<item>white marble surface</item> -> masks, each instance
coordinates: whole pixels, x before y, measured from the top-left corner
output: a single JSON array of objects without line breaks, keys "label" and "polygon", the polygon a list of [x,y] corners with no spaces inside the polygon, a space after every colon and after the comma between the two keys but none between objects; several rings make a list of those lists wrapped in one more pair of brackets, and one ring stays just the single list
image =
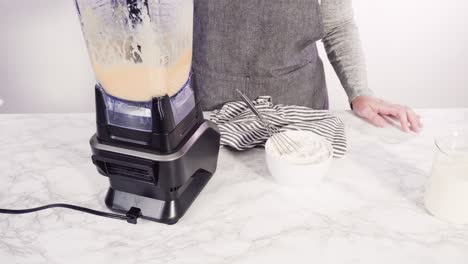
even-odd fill
[{"label": "white marble surface", "polygon": [[[62,209],[51,210],[23,216],[0,216],[0,263],[126,263],[374,263],[468,263],[468,226],[455,226],[439,220],[426,213],[422,203],[424,185],[429,174],[434,151],[433,137],[449,127],[468,126],[468,109],[447,110],[420,110],[426,127],[420,135],[406,135],[393,128],[381,130],[372,127],[348,113],[339,113],[346,124],[350,148],[346,158],[335,160],[325,182],[318,188],[305,193],[299,193],[283,188],[270,180],[265,166],[263,151],[259,149],[243,153],[221,151],[218,171],[181,221],[172,227],[142,220],[136,225]],[[88,140],[94,129],[93,114],[73,114],[69,115],[0,115],[0,208],[24,208],[55,202],[65,202],[106,210],[103,201],[107,186],[107,179],[97,173],[91,162]]]}]

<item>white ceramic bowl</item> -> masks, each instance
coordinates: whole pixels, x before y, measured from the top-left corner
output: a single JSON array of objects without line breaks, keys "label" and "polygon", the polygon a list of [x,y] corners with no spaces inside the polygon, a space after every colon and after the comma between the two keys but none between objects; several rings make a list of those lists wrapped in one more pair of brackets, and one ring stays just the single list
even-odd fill
[{"label": "white ceramic bowl", "polygon": [[273,179],[279,184],[297,188],[308,188],[316,186],[321,182],[328,171],[333,159],[333,149],[331,144],[323,137],[308,131],[287,131],[285,132],[281,132],[297,142],[302,138],[306,137],[308,140],[321,143],[328,153],[318,162],[296,162],[287,157],[278,154],[274,140],[271,138],[265,143],[266,159],[267,166]]}]

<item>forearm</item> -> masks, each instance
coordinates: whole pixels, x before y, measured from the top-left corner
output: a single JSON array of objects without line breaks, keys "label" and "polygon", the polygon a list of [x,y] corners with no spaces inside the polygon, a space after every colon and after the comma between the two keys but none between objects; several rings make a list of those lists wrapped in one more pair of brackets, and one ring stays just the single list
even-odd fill
[{"label": "forearm", "polygon": [[322,0],[321,5],[324,27],[324,36],[323,41],[327,55],[341,83],[347,94],[350,101],[358,96],[365,95],[373,95],[372,91],[368,86],[366,65],[358,30],[354,18],[352,7],[352,0]]}]

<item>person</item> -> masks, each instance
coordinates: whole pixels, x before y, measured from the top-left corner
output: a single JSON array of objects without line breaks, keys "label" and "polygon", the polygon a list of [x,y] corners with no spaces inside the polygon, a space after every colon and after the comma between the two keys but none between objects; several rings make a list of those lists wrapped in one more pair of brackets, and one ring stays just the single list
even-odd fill
[{"label": "person", "polygon": [[419,131],[422,126],[420,118],[410,107],[390,103],[376,97],[368,86],[365,61],[357,27],[353,15],[352,0],[194,0],[194,53],[193,60],[194,84],[199,91],[202,106],[206,111],[218,108],[226,102],[239,100],[236,89],[243,91],[249,98],[255,98],[261,95],[271,95],[275,103],[301,105],[317,109],[329,109],[323,64],[318,54],[316,42],[322,39],[329,60],[347,94],[352,110],[359,116],[380,127],[387,126],[388,117],[397,119],[404,131]]}]

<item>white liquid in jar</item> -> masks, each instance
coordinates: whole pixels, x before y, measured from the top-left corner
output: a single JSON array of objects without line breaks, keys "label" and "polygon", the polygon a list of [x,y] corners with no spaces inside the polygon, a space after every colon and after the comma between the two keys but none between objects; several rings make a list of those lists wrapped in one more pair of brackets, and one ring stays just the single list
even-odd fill
[{"label": "white liquid in jar", "polygon": [[462,152],[458,153],[453,153],[449,156],[443,153],[438,153],[434,163],[431,175],[428,183],[426,187],[425,200],[425,205],[429,212],[435,216],[453,223],[468,223],[468,152]]}]

